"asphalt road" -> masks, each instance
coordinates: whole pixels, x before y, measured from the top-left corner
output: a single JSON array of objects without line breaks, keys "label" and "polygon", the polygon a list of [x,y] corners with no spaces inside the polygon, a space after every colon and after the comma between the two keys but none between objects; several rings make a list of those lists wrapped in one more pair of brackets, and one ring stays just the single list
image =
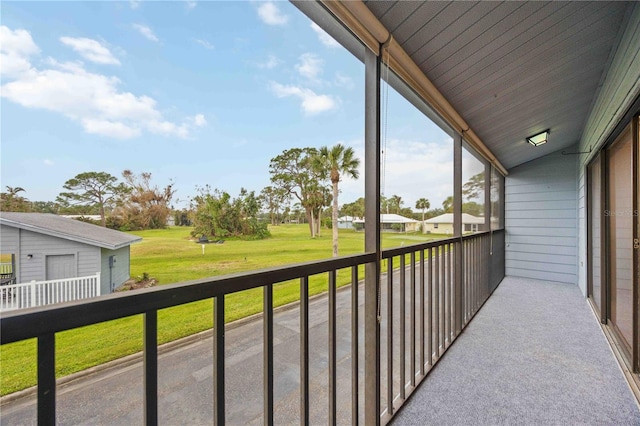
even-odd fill
[{"label": "asphalt road", "polygon": [[[128,425],[143,424],[143,378],[141,361],[125,367],[117,366],[83,378],[65,386],[57,386],[57,425]],[[159,423],[165,425],[212,425],[213,407],[213,344],[211,336],[164,353],[159,358]],[[228,327],[226,334],[226,420],[229,425],[262,425],[263,397],[262,373],[263,359],[262,319],[258,318],[236,327]],[[274,316],[274,419],[276,424],[299,424],[300,407],[299,380],[299,308],[278,311]],[[325,295],[311,301],[309,310],[310,370],[310,424],[327,424],[328,392],[328,318],[327,299]],[[337,293],[337,396],[338,424],[351,424],[351,288],[342,288]],[[0,425],[36,425],[35,395],[3,405],[0,412]],[[364,285],[359,285],[360,419],[363,415],[363,317]],[[383,406],[386,393],[386,292],[382,291],[383,323],[381,327],[382,343],[382,384]],[[394,297],[394,348],[399,340],[399,297]],[[400,389],[398,374],[400,353],[398,348],[394,351],[394,390]],[[407,285],[406,317],[409,324],[409,290]],[[409,326],[405,332],[409,348]],[[393,280],[398,284],[399,278],[396,272]],[[386,280],[383,275],[382,288],[386,288]],[[411,374],[407,370],[407,381]]]}]

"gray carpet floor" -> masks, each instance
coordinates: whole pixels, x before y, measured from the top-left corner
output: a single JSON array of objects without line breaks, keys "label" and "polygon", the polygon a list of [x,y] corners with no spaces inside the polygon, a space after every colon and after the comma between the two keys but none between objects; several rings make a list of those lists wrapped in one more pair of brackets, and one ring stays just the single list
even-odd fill
[{"label": "gray carpet floor", "polygon": [[525,279],[507,277],[426,379],[391,422],[396,425],[640,425],[640,411],[589,305],[576,286]]}]

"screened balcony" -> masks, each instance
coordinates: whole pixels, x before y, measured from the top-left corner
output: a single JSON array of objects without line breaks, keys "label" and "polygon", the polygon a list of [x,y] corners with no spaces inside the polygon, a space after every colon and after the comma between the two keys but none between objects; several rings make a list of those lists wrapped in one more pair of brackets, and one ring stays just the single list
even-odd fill
[{"label": "screened balcony", "polygon": [[[365,250],[364,254],[152,289],[4,315],[1,322],[2,344],[37,337],[38,345],[37,409],[32,405],[30,421],[45,424],[82,422],[73,394],[55,382],[55,335],[60,331],[137,314],[144,314],[144,360],[132,380],[131,419],[147,424],[170,423],[189,418],[213,424],[345,424],[586,423],[637,424],[640,420],[637,406],[639,359],[639,204],[640,8],[636,2],[581,3],[358,2],[295,2],[296,6],[365,64]],[[386,250],[380,248],[381,89],[387,83],[452,137],[454,235],[450,239]],[[210,360],[192,374],[207,386],[185,393],[190,405],[196,397],[204,402],[202,414],[167,390],[166,367],[157,351],[157,310],[205,298],[211,300],[215,326],[208,344]],[[224,327],[225,295],[252,288],[263,289],[264,311],[256,323],[260,330],[257,371],[244,373],[227,352],[236,328]],[[478,233],[462,235],[463,162],[466,151],[484,165],[484,225]],[[281,347],[279,312],[273,311],[273,287],[290,279],[299,281],[300,302],[291,307],[286,347]],[[327,290],[316,312],[308,295],[309,276],[326,276]],[[535,147],[525,139],[550,129],[549,142]],[[346,290],[336,289],[336,275],[343,270],[352,277]],[[16,401],[3,406],[3,423],[23,407]],[[100,421],[109,422],[119,414],[107,411]]]}]

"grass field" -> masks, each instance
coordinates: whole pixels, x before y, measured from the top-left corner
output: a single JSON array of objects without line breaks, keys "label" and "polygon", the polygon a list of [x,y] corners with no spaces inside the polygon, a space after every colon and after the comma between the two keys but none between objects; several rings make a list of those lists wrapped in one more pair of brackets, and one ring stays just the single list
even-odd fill
[{"label": "grass field", "polygon": [[[330,258],[332,250],[331,229],[325,230],[319,238],[310,239],[307,225],[283,225],[270,228],[272,238],[256,241],[228,240],[221,244],[207,244],[203,256],[201,245],[189,240],[190,228],[174,227],[168,229],[143,231],[133,234],[143,237],[143,241],[131,246],[131,277],[141,276],[145,272],[159,280],[160,285],[302,262]],[[56,334],[56,376],[62,377],[142,350],[142,316],[138,315]],[[32,386],[36,383],[36,341],[31,340],[0,346],[0,394],[4,395]],[[158,342],[164,343],[211,328],[213,323],[211,299],[159,311],[158,317]],[[262,311],[262,289],[254,289],[226,296],[225,317],[227,323]],[[364,252],[364,234],[348,230],[340,230],[340,255],[360,253]],[[382,237],[383,248],[412,244],[446,236],[439,235],[399,234],[384,233]],[[299,296],[299,281],[278,284],[274,288],[274,305],[279,306],[297,300]],[[310,295],[327,291],[326,275],[310,277]],[[350,270],[338,272],[338,285],[345,285],[350,279]]]}]

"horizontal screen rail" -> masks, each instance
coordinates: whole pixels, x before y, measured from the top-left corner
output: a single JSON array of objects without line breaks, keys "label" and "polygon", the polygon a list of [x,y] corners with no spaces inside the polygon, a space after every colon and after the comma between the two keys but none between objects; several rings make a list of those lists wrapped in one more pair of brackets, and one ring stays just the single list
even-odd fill
[{"label": "horizontal screen rail", "polygon": [[493,234],[498,234],[505,231],[501,228],[500,230],[476,232],[464,235],[461,237],[455,237],[414,244],[383,250],[382,255],[383,260],[393,257],[420,251],[453,243],[481,237],[481,236]]}]

